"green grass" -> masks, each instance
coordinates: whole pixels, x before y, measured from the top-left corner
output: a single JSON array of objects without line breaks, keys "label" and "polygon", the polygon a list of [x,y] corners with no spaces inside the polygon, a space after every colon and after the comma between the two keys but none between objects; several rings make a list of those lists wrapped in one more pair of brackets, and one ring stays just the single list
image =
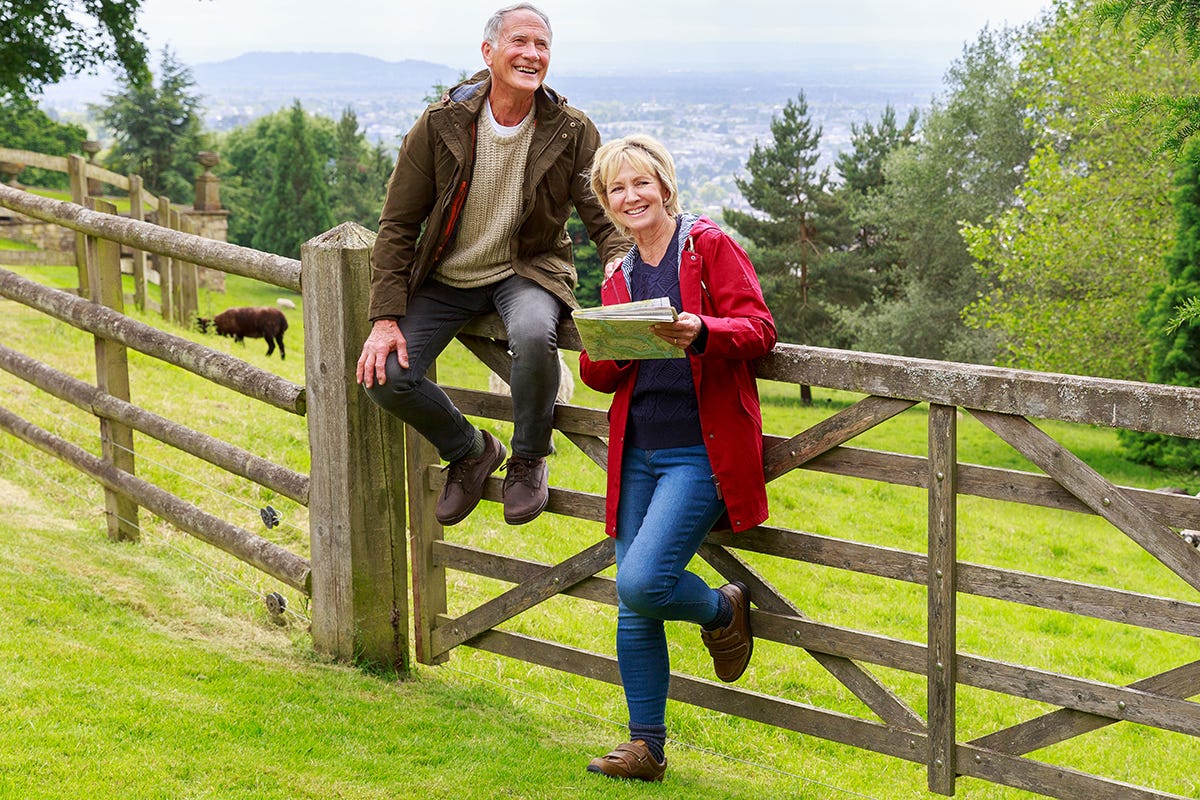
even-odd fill
[{"label": "green grass", "polygon": [[[0,798],[373,798],[444,797],[467,798],[926,798],[924,767],[672,702],[667,782],[653,786],[615,784],[583,773],[585,761],[621,740],[625,713],[619,688],[461,647],[444,667],[418,667],[411,682],[326,662],[312,651],[305,598],[143,513],[141,545],[114,545],[105,538],[102,491],[70,469],[0,433],[0,742]],[[1195,593],[1114,529],[1090,517],[962,498],[959,553],[964,560],[1196,601]],[[1104,681],[1126,683],[1195,659],[1195,640],[961,596],[960,650]],[[922,491],[800,471],[771,485],[772,524],[924,553],[926,513]],[[132,353],[133,397],[141,405],[301,471],[309,469],[304,422]],[[924,640],[925,598],[923,588],[749,554],[748,559],[813,619],[915,641]],[[307,556],[307,512],[302,506],[138,435],[138,474],[224,517]],[[1040,759],[1196,797],[1192,739],[1121,724],[1034,755]],[[550,563],[602,537],[601,526],[545,515],[526,527],[507,527],[496,505],[486,502],[467,522],[447,531],[448,539]],[[870,719],[854,697],[802,652],[763,641],[742,687]],[[90,336],[0,299],[0,335],[6,344],[85,380],[94,380]],[[611,655],[615,610],[561,596],[503,627]],[[1044,428],[1115,482],[1150,488],[1171,484],[1196,489],[1194,476],[1162,474],[1121,460],[1112,431],[1045,422]],[[98,454],[96,420],[0,372],[0,404]],[[853,396],[816,390],[817,404],[801,407],[795,387],[766,382],[761,386],[767,430],[789,436],[855,401]],[[960,741],[1041,713],[1038,705],[960,687]],[[264,343],[177,332],[299,382],[303,379],[302,316],[289,309],[288,359],[266,358]],[[925,453],[925,410],[919,406],[851,443],[915,455]],[[962,460],[1024,470],[1030,466],[968,416],[960,422],[959,449]],[[560,436],[551,469],[554,483],[600,493],[604,474]],[[200,312],[207,317],[231,305],[269,304],[290,293],[231,276],[226,295],[202,295]],[[703,677],[711,670],[693,627],[669,627],[674,668]],[[450,611],[457,614],[506,587],[450,572]],[[458,385],[485,389],[488,372],[455,344],[439,368]],[[923,677],[874,669],[889,688],[919,711],[925,706]],[[1015,800],[1032,794],[961,778],[955,795],[970,800]],[[261,597],[272,590],[287,597],[290,611],[282,625],[271,622]],[[74,268],[37,268],[23,273],[54,285],[71,286]],[[267,502],[283,512],[284,524],[268,532],[257,516]],[[603,408],[608,400],[578,383],[574,402]],[[485,420],[486,427],[507,438],[507,424]],[[715,584],[715,573],[698,563],[696,570]]]},{"label": "green grass", "polygon": [[17,251],[37,251],[37,247],[29,243],[11,239],[4,238],[0,238],[0,250]]}]

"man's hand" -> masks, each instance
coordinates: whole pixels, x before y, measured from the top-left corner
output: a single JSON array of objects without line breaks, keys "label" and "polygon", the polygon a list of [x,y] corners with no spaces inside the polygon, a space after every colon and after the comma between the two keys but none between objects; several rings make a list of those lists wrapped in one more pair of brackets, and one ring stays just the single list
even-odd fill
[{"label": "man's hand", "polygon": [[407,369],[409,365],[406,341],[396,321],[388,319],[380,319],[374,323],[370,334],[364,343],[360,357],[357,363],[356,378],[358,383],[370,389],[376,383],[383,385],[386,381],[386,361],[389,354],[395,350],[400,365]]}]

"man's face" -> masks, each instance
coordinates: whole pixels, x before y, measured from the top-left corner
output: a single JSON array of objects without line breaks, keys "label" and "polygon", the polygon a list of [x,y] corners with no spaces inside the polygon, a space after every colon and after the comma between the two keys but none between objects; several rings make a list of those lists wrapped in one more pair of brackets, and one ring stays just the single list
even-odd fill
[{"label": "man's face", "polygon": [[501,91],[509,91],[521,94],[532,94],[544,81],[550,62],[550,34],[542,20],[537,14],[526,10],[519,10],[506,15],[496,44],[485,41],[482,46],[483,57],[492,74],[494,87]]}]

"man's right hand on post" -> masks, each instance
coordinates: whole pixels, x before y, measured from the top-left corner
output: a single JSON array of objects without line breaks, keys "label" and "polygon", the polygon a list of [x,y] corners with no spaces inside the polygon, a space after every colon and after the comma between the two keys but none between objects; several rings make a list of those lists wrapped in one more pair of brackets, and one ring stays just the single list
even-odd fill
[{"label": "man's right hand on post", "polygon": [[357,363],[356,378],[358,383],[370,388],[377,383],[381,385],[386,383],[386,361],[389,354],[395,350],[400,365],[406,369],[409,367],[406,341],[396,320],[381,319],[374,322],[371,332],[364,343],[360,357]]}]

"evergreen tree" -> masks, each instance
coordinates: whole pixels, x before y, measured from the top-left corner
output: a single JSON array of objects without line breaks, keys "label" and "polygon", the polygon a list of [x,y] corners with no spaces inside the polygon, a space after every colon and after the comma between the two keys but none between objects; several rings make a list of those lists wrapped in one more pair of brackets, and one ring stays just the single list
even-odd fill
[{"label": "evergreen tree", "polygon": [[158,86],[151,81],[139,85],[126,78],[121,80],[119,93],[106,95],[107,105],[91,107],[97,118],[112,132],[115,142],[104,162],[114,172],[140,174],[150,192],[166,195],[175,202],[185,203],[193,199],[197,154],[205,148],[202,132],[201,105],[190,70],[179,62],[168,49],[163,49]]},{"label": "evergreen tree", "polygon": [[832,282],[831,277],[815,268],[838,239],[839,211],[831,196],[829,170],[818,168],[821,128],[812,124],[803,92],[794,100],[789,100],[771,123],[772,142],[765,146],[756,142],[746,163],[748,177],[737,176],[735,183],[757,215],[726,208],[722,210],[725,221],[753,243],[751,255],[782,340],[810,344],[826,344],[832,335],[833,318],[819,301]]},{"label": "evergreen tree", "polygon": [[377,230],[379,213],[383,203],[391,163],[381,146],[371,147],[359,129],[355,112],[347,107],[336,125],[336,153],[333,168],[331,203],[333,217],[338,222],[353,221],[371,230]]},{"label": "evergreen tree", "polygon": [[[1200,58],[1200,29],[1196,0],[1102,0],[1096,3],[1094,12],[1097,18],[1118,27],[1131,15],[1137,18],[1138,37],[1134,47],[1141,49],[1157,39],[1166,39],[1175,50],[1183,51],[1193,62]],[[1190,138],[1200,132],[1200,95],[1193,92],[1122,92],[1117,94],[1114,111],[1137,120],[1152,116],[1158,118],[1157,129],[1162,138],[1161,149],[1179,153]]]},{"label": "evergreen tree", "polygon": [[[1150,382],[1200,388],[1200,320],[1192,318],[1172,325],[1176,309],[1189,299],[1200,295],[1200,141],[1194,140],[1186,146],[1176,177],[1177,190],[1174,199],[1177,233],[1174,248],[1165,258],[1166,282],[1151,288],[1148,303],[1138,320],[1145,326],[1152,341]],[[1122,430],[1119,434],[1129,456],[1135,460],[1171,469],[1190,470],[1200,467],[1200,440]]]},{"label": "evergreen tree", "polygon": [[335,223],[329,205],[327,180],[323,160],[314,145],[307,116],[297,99],[289,112],[286,134],[277,152],[272,186],[270,192],[263,202],[262,223],[255,235],[253,246],[257,249],[293,258],[298,258],[301,245],[309,239],[332,228]]},{"label": "evergreen tree", "polygon": [[865,196],[880,189],[885,184],[884,163],[887,156],[900,147],[911,145],[914,141],[919,113],[916,109],[911,111],[903,126],[898,125],[895,108],[888,104],[882,113],[878,125],[851,123],[851,149],[838,154],[833,164],[842,178],[844,190],[854,195]]},{"label": "evergreen tree", "polygon": [[567,230],[572,242],[573,261],[577,272],[577,282],[575,294],[582,307],[600,306],[600,287],[603,280],[603,268],[595,244],[590,241],[585,225],[579,217],[577,211],[573,210],[567,222]]},{"label": "evergreen tree", "polygon": [[[222,180],[222,197],[224,205],[230,210],[228,238],[230,242],[252,247],[264,225],[264,209],[267,197],[272,193],[282,150],[290,145],[291,109],[284,108],[256,120],[248,126],[236,128],[223,136],[219,144],[222,161],[217,168]],[[307,128],[318,160],[323,166],[333,164],[337,161],[336,124],[332,119],[318,115],[306,116]],[[333,183],[332,170],[326,170],[326,183]]]},{"label": "evergreen tree", "polygon": [[843,181],[835,195],[844,208],[850,224],[845,227],[846,238],[824,259],[832,285],[823,298],[838,322],[837,337],[831,344],[848,348],[854,345],[853,331],[866,303],[896,297],[903,260],[896,238],[869,213],[867,202],[887,185],[883,164],[891,153],[914,143],[918,113],[914,108],[902,125],[898,124],[895,109],[889,105],[884,110],[877,125],[868,122],[851,124],[851,148],[837,155],[834,164]]}]

